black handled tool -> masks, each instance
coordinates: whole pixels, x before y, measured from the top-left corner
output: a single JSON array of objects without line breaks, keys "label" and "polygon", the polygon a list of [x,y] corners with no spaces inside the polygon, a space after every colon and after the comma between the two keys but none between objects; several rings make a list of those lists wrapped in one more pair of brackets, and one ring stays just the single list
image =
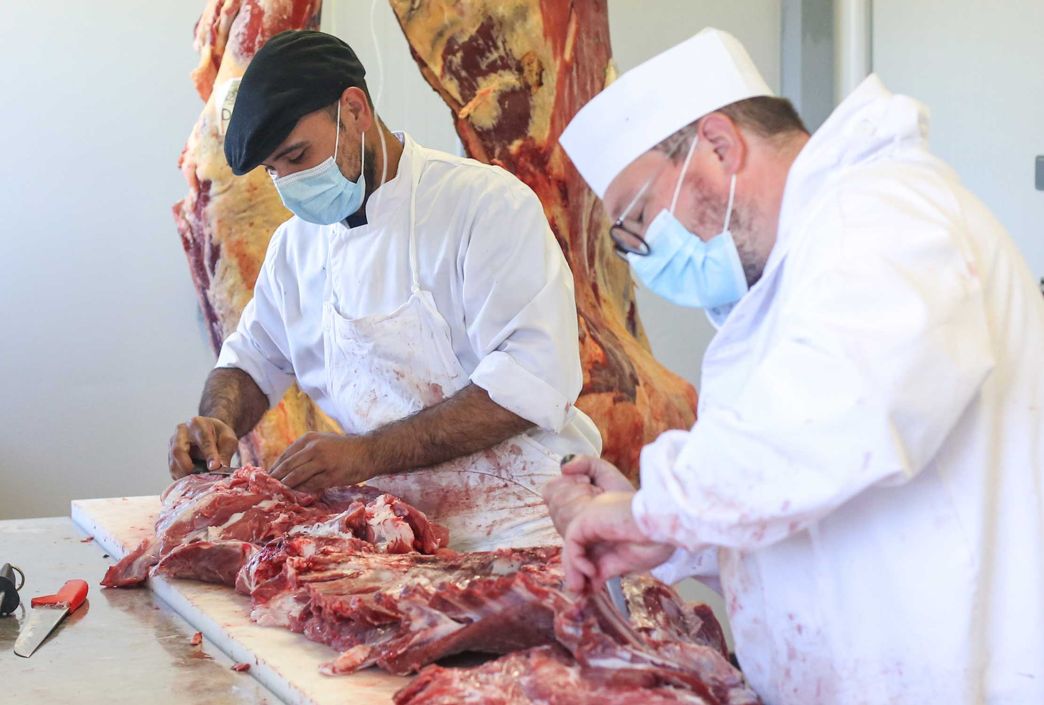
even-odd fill
[{"label": "black handled tool", "polygon": [[[0,616],[5,616],[12,613],[20,603],[19,591],[24,584],[24,573],[18,568],[5,562],[0,568]],[[16,573],[19,578],[16,580]]]},{"label": "black handled tool", "polygon": [[211,470],[209,469],[205,460],[195,460],[193,467],[193,474],[207,474],[230,475],[240,468],[237,467],[223,467],[216,470]]}]

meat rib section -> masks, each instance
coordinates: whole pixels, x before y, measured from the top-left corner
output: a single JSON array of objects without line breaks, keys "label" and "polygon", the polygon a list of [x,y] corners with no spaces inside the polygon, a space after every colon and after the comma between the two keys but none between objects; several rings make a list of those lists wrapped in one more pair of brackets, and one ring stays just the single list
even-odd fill
[{"label": "meat rib section", "polygon": [[430,665],[394,697],[397,705],[447,705],[465,702],[479,702],[491,705],[645,705],[649,703],[690,703],[704,705],[756,705],[760,702],[755,693],[746,686],[740,673],[727,661],[718,625],[706,607],[686,607],[671,589],[648,577],[627,580],[628,620],[619,615],[604,593],[586,595],[574,600],[560,593],[555,604],[554,626],[557,642],[513,653],[477,667],[456,670]]},{"label": "meat rib section", "polygon": [[604,456],[636,480],[639,449],[668,428],[690,428],[695,418],[696,396],[693,387],[660,365],[652,356],[638,317],[633,284],[626,264],[614,254],[607,232],[610,224],[602,207],[559,146],[558,137],[576,112],[605,86],[612,74],[607,0],[578,0],[555,2],[544,0],[389,0],[423,76],[449,106],[459,136],[470,157],[500,165],[529,185],[542,201],[549,222],[573,272],[578,312],[584,384],[577,406],[589,414],[602,432]]},{"label": "meat rib section", "polygon": [[[178,162],[188,186],[188,195],[172,209],[214,352],[218,351],[224,338],[234,330],[252,292],[269,241],[276,228],[290,217],[263,168],[242,177],[233,176],[223,154],[222,104],[231,80],[241,76],[257,50],[272,36],[288,29],[319,29],[320,0],[208,0],[195,27],[195,47],[201,58],[191,77],[204,104]],[[270,467],[289,443],[306,431],[339,431],[338,425],[326,416],[294,385],[240,443],[240,457],[246,462]]]},{"label": "meat rib section", "polygon": [[[604,591],[576,598],[564,592],[558,547],[460,553],[444,550],[433,555],[376,553],[366,542],[300,533],[274,543],[255,555],[240,574],[237,588],[252,595],[251,618],[261,625],[284,627],[330,646],[341,653],[320,669],[328,675],[347,674],[372,665],[404,676],[447,656],[464,652],[507,654],[503,659],[471,670],[428,668],[397,697],[401,703],[501,702],[512,703],[546,702],[547,678],[573,682],[577,700],[560,702],[640,702],[638,696],[658,697],[651,702],[691,702],[709,705],[751,705],[759,701],[727,658],[720,627],[706,606],[687,606],[671,588],[647,576],[624,580],[630,618],[624,618],[611,606]],[[515,681],[523,667],[533,669],[520,684]]]},{"label": "meat rib section", "polygon": [[374,664],[391,673],[406,674],[440,658],[469,650],[499,654],[553,641],[553,608],[561,581],[556,548],[504,549],[492,552],[458,553],[444,550],[434,555],[375,553],[357,541],[300,535],[289,537],[257,554],[242,571],[237,588],[253,596],[252,618],[260,624],[285,627],[335,648],[342,653],[322,668],[327,674],[350,673]]},{"label": "meat rib section", "polygon": [[101,584],[110,587],[128,587],[142,584],[151,572],[176,577],[186,577],[233,585],[239,570],[261,546],[288,533],[309,531],[328,536],[358,540],[378,551],[437,551],[447,540],[445,529],[429,522],[422,513],[398,499],[364,486],[334,488],[317,495],[294,491],[256,467],[244,467],[227,476],[211,474],[187,476],[170,486],[161,498],[162,506],[155,533],[108,570]]},{"label": "meat rib section", "polygon": [[[465,553],[444,549],[448,533],[411,505],[368,486],[337,487],[316,495],[291,490],[259,468],[247,467],[228,475],[192,475],[175,482],[164,494],[156,534],[106,572],[104,586],[139,585],[150,573],[226,584],[251,597],[250,618],[261,626],[287,628],[336,651],[320,670],[327,675],[349,674],[372,665],[399,675],[421,671],[420,679],[398,695],[400,703],[432,703],[468,701],[513,703],[610,702],[696,702],[711,705],[752,705],[758,701],[728,660],[721,629],[707,607],[686,605],[671,588],[648,576],[626,578],[623,584],[630,615],[625,618],[611,606],[605,590],[576,597],[564,591],[559,548],[551,546]],[[464,651],[502,655],[504,660],[469,670],[426,668],[441,659]],[[548,682],[571,682],[570,700],[547,700]]]}]

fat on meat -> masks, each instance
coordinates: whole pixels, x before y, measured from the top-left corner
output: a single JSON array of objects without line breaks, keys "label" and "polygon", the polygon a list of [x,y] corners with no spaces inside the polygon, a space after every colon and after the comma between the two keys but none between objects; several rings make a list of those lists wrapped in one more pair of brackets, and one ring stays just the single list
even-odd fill
[{"label": "fat on meat", "polygon": [[101,583],[108,587],[130,587],[141,585],[151,573],[197,579],[233,585],[239,569],[262,546],[292,531],[311,530],[333,536],[355,537],[373,544],[378,550],[394,552],[412,551],[435,552],[448,540],[445,529],[428,521],[424,514],[398,499],[366,486],[337,487],[315,494],[292,490],[257,467],[244,467],[227,476],[214,474],[190,475],[172,484],[161,496],[161,510],[153,534],[108,570]]}]

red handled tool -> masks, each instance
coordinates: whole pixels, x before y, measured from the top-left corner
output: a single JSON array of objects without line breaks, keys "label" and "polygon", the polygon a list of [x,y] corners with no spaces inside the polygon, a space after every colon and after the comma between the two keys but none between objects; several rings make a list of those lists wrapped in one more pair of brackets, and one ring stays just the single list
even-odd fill
[{"label": "red handled tool", "polygon": [[66,615],[72,613],[82,605],[88,592],[88,584],[82,580],[68,580],[56,594],[35,597],[31,599],[32,612],[15,643],[14,652],[21,657],[29,657],[47,637]]}]

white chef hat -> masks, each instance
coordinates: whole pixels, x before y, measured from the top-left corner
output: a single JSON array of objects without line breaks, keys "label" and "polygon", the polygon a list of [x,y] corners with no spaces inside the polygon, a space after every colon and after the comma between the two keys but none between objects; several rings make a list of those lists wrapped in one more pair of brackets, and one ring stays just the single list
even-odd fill
[{"label": "white chef hat", "polygon": [[561,144],[593,191],[602,199],[611,180],[635,159],[672,134],[697,119],[729,104],[752,97],[773,95],[742,44],[729,33],[707,27],[699,33],[623,74],[585,105],[573,118],[560,137]]}]

